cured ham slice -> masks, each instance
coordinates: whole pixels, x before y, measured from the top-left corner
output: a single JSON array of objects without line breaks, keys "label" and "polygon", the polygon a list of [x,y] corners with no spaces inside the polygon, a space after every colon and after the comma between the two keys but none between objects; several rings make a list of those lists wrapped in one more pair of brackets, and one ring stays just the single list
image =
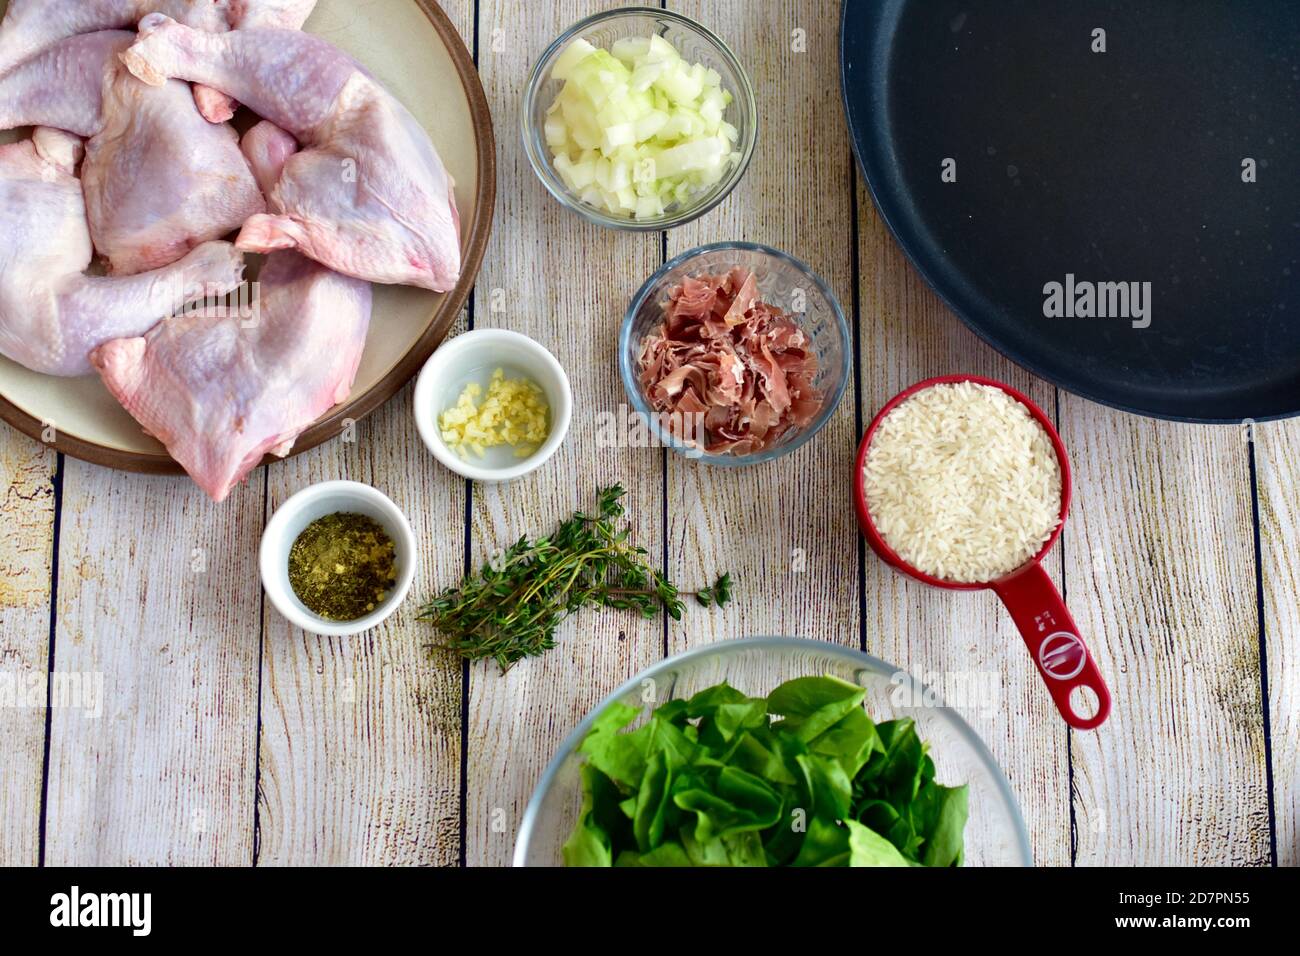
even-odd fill
[{"label": "cured ham slice", "polygon": [[643,341],[638,360],[640,383],[649,403],[677,439],[703,447],[708,454],[749,454],[770,447],[786,434],[809,424],[823,405],[824,397],[814,384],[819,365],[807,335],[789,315],[760,299],[757,275],[740,267],[725,274],[688,277],[668,294],[662,324]]}]

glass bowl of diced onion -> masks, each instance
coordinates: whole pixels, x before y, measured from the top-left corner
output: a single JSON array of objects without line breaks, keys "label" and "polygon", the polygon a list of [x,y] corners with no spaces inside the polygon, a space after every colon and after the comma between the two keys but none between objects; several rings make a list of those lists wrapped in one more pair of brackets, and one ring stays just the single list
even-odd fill
[{"label": "glass bowl of diced onion", "polygon": [[529,160],[545,187],[559,202],[587,220],[611,228],[638,231],[668,230],[700,217],[723,201],[744,175],[753,154],[757,133],[757,110],[751,82],[734,54],[718,36],[686,16],[658,8],[628,7],[591,16],[573,25],[551,44],[536,63],[527,83],[522,112],[523,137]]}]

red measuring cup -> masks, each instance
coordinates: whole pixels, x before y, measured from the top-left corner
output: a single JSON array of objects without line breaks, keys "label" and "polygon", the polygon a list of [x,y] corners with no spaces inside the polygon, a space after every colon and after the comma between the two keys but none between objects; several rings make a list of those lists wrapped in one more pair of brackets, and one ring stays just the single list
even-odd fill
[{"label": "red measuring cup", "polygon": [[[1059,537],[1068,511],[1072,486],[1068,456],[1058,432],[1042,410],[1024,394],[1000,382],[972,375],[954,375],[934,378],[917,383],[892,399],[875,417],[862,440],[857,458],[854,498],[859,525],[872,549],[882,560],[901,573],[933,587],[955,590],[992,589],[1010,612],[1061,715],[1071,727],[1083,730],[1094,729],[1106,720],[1112,706],[1109,691],[1062,598],[1041,563]],[[936,578],[908,564],[885,541],[876,528],[867,507],[862,471],[870,445],[883,419],[900,404],[919,392],[938,384],[969,382],[1000,389],[1024,405],[1048,434],[1060,464],[1062,489],[1060,523],[1038,553],[1020,569],[991,582],[959,583]],[[1097,711],[1089,717],[1075,712],[1070,694],[1078,687],[1088,687],[1097,697]]]}]

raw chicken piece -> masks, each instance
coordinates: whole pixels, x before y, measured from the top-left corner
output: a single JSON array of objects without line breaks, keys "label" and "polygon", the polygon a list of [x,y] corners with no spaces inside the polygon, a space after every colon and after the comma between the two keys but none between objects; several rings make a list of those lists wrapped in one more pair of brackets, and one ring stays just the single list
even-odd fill
[{"label": "raw chicken piece", "polygon": [[233,119],[238,109],[238,104],[232,97],[206,86],[195,84],[192,89],[195,105],[201,115],[209,122],[215,124],[227,122]]},{"label": "raw chicken piece", "polygon": [[113,275],[129,275],[173,263],[196,245],[222,237],[267,208],[240,150],[234,130],[229,125],[211,125],[199,115],[186,84],[176,80],[155,88],[137,81],[116,59],[133,35],[115,30],[62,40],[0,77],[0,127],[19,125],[57,126],[89,137],[82,175],[92,238]]},{"label": "raw chicken piece", "polygon": [[292,136],[269,121],[264,120],[250,129],[243,137],[241,148],[259,185],[265,194],[270,195],[281,177],[285,163],[298,149],[298,145]]},{"label": "raw chicken piece", "polygon": [[86,137],[94,136],[103,125],[103,89],[109,78],[117,72],[117,55],[131,45],[136,35],[123,31],[104,31],[70,38],[59,42],[0,77],[0,130],[28,126],[48,126]]},{"label": "raw chicken piece", "polygon": [[290,251],[271,255],[261,273],[257,317],[253,324],[220,308],[166,319],[143,337],[112,341],[97,349],[91,359],[109,390],[151,435],[155,435],[212,500],[219,502],[269,453],[286,456],[299,435],[329,409],[348,398],[363,351],[371,308],[371,289],[368,283],[344,277]]},{"label": "raw chicken piece", "polygon": [[[299,29],[315,7],[316,0],[10,0],[0,31],[0,74],[63,38],[94,31],[133,27],[147,14],[158,11],[197,29],[218,32],[244,27]],[[231,119],[235,105],[229,97],[208,88],[196,87],[194,95],[201,112],[215,123]]]},{"label": "raw chicken piece", "polygon": [[[312,13],[318,0],[231,0],[231,6],[241,9],[242,13],[232,19],[231,29],[300,29]],[[180,18],[172,17],[180,22],[185,22]],[[159,12],[168,13],[160,8]]]},{"label": "raw chicken piece", "polygon": [[169,268],[127,278],[85,277],[92,256],[81,186],[72,173],[81,153],[80,139],[62,131],[38,129],[32,139],[0,147],[0,300],[0,353],[38,372],[67,376],[85,374],[91,370],[87,353],[109,339],[141,334],[188,302],[226,294],[240,285],[243,270],[242,257],[229,242],[205,243]]},{"label": "raw chicken piece", "polygon": [[88,141],[82,174],[92,238],[113,274],[135,274],[175,261],[196,244],[226,236],[250,218],[267,210],[266,202],[239,149],[237,132],[228,124],[212,125],[199,114],[187,84],[173,80],[161,87],[148,87],[119,66],[119,71],[104,89],[104,127]]},{"label": "raw chicken piece", "polygon": [[247,29],[214,36],[196,31],[158,14],[141,21],[139,40],[121,57],[133,74],[155,85],[175,76],[225,91],[294,136],[305,148],[286,162],[283,175],[268,200],[274,214],[251,217],[236,243],[242,250],[263,252],[293,248],[340,272],[378,282],[414,285],[436,291],[452,290],[460,276],[459,222],[451,180],[428,135],[409,112],[353,60],[323,39],[299,32]]},{"label": "raw chicken piece", "polygon": [[0,27],[0,75],[60,40],[77,35],[132,26],[136,21],[121,15],[119,8],[134,5],[126,0],[64,0],[60,3],[47,0],[10,0]]},{"label": "raw chicken piece", "polygon": [[210,30],[229,30],[227,12],[230,0],[214,3],[209,0],[162,0],[152,3],[142,0],[10,0],[4,19],[0,26],[0,74],[62,39],[91,32],[132,27],[145,15],[156,10],[164,11],[196,28]]},{"label": "raw chicken piece", "polygon": [[[214,0],[227,8],[228,29],[300,29],[313,11],[317,0]],[[200,113],[212,123],[220,123],[232,119],[238,104],[234,98],[210,87],[199,84],[194,86],[194,97]],[[168,7],[176,6],[177,0],[169,4],[154,4],[150,11],[169,15],[177,21],[208,32],[224,32],[191,21],[183,16],[176,16]]]}]

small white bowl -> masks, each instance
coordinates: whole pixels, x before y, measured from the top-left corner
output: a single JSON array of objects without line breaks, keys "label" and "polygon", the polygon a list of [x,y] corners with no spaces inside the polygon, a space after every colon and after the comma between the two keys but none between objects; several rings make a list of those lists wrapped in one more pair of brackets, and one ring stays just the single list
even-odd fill
[{"label": "small white bowl", "polygon": [[[407,596],[415,576],[417,557],[416,542],[411,526],[402,512],[386,495],[369,486],[349,481],[331,481],[313,485],[294,494],[279,507],[268,524],[262,537],[259,559],[262,582],[268,596],[275,607],[289,622],[308,632],[323,636],[351,636],[374,628],[391,615]],[[294,592],[289,580],[288,567],[290,549],[306,527],[319,518],[339,512],[366,515],[380,524],[393,541],[398,575],[396,583],[383,603],[370,614],[351,622],[338,622],[325,619],[308,609]]]},{"label": "small white bowl", "polygon": [[[562,366],[548,350],[527,336],[509,330],[485,329],[466,332],[447,341],[431,356],[420,374],[414,392],[415,423],[425,444],[439,461],[454,472],[472,480],[491,483],[507,481],[528,474],[546,462],[562,444],[570,424],[573,403],[570,382]],[[482,460],[466,461],[443,441],[437,421],[443,411],[456,403],[468,382],[474,381],[485,386],[492,372],[501,367],[508,377],[524,377],[536,383],[543,391],[550,409],[550,432],[546,441],[527,459],[514,458],[514,449],[507,446],[489,449]]]}]

